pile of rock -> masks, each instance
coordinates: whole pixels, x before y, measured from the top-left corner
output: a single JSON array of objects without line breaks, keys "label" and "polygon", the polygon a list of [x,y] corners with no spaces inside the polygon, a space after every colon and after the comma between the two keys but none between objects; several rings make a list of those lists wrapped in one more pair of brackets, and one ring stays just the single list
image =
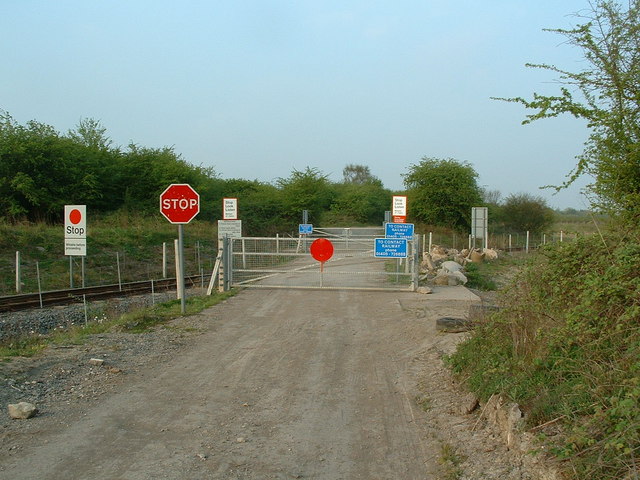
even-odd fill
[{"label": "pile of rock", "polygon": [[498,259],[498,252],[493,249],[464,249],[460,251],[456,249],[446,249],[440,246],[434,245],[430,252],[424,252],[421,268],[422,280],[430,281],[436,285],[463,285],[467,283],[467,278],[464,274],[464,267],[468,262],[477,263]]}]

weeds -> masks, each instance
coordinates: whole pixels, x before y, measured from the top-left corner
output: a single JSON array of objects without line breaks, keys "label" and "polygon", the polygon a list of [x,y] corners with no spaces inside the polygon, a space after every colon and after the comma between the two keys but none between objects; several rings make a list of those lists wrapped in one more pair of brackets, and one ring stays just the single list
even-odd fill
[{"label": "weeds", "polygon": [[441,448],[439,462],[443,468],[444,480],[457,480],[461,478],[464,473],[461,466],[465,459],[457,450],[455,447],[448,443],[442,443]]},{"label": "weeds", "polygon": [[[113,331],[132,333],[143,333],[157,326],[177,317],[182,316],[180,300],[171,301],[140,309],[111,318],[101,316],[100,321],[90,322],[85,325],[73,325],[66,329],[53,331],[46,335],[31,335],[5,340],[0,344],[0,360],[5,361],[12,357],[21,356],[25,357],[34,356],[51,344],[56,345],[82,345],[92,335]],[[231,291],[207,296],[195,296],[186,299],[186,315],[193,315],[234,295],[236,291]]]},{"label": "weeds", "polygon": [[640,452],[640,277],[637,270],[640,260],[640,238],[610,234],[604,243],[599,236],[583,237],[574,242],[551,246],[542,250],[535,263],[527,268],[504,294],[502,309],[477,328],[473,336],[461,345],[448,361],[453,370],[484,400],[494,393],[503,393],[523,406],[529,427],[545,433],[543,425],[549,423],[554,431],[544,439],[551,451],[563,461],[569,478],[595,478],[602,479],[637,478]]}]

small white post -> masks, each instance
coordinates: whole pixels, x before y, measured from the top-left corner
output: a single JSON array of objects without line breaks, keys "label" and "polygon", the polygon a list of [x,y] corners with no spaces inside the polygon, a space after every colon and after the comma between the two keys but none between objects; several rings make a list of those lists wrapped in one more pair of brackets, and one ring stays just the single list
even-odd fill
[{"label": "small white post", "polygon": [[276,253],[279,253],[279,233],[276,233]]},{"label": "small white post", "polygon": [[543,234],[543,245],[546,245],[546,234]]},{"label": "small white post", "polygon": [[42,293],[40,276],[39,267],[39,262],[36,262],[36,267],[37,279],[39,298],[40,307],[42,310],[43,306]]},{"label": "small white post", "polygon": [[527,254],[529,251],[529,242],[530,232],[528,231],[526,231],[526,245],[525,250]]},{"label": "small white post", "polygon": [[122,291],[122,286],[121,273],[119,256],[119,252],[116,252],[117,268],[118,278],[119,290]]},{"label": "small white post", "polygon": [[512,249],[512,236],[510,233],[508,236],[508,248],[510,252]]},{"label": "small white post", "polygon": [[428,251],[430,254],[432,247],[432,232],[429,232],[429,238]]},{"label": "small white post", "polygon": [[246,261],[245,244],[245,240],[243,237],[241,241],[242,255],[243,269],[246,269]]},{"label": "small white post", "polygon": [[19,294],[22,292],[21,275],[21,267],[20,252],[16,250],[15,265],[15,277],[16,293]]},{"label": "small white post", "polygon": [[560,241],[562,244],[563,240],[563,232],[561,229],[560,234]]},{"label": "small white post", "polygon": [[87,326],[88,322],[88,311],[87,307],[86,294],[83,294],[84,313],[85,319],[85,326]]},{"label": "small white post", "polygon": [[162,247],[162,278],[166,279],[167,277],[167,246],[166,242],[163,242]]}]

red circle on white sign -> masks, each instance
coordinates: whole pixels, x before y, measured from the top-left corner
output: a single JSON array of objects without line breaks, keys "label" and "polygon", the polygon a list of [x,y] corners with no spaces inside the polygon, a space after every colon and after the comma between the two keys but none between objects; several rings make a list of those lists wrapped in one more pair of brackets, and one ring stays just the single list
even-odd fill
[{"label": "red circle on white sign", "polygon": [[80,223],[82,220],[82,214],[79,209],[74,209],[70,211],[69,216],[69,220],[72,224],[76,225]]}]

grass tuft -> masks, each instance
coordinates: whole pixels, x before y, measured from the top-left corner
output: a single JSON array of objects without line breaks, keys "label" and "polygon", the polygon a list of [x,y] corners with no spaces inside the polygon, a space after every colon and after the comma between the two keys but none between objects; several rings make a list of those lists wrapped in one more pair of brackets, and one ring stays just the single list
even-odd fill
[{"label": "grass tuft", "polygon": [[[74,325],[62,330],[57,330],[45,335],[26,335],[18,338],[6,339],[0,343],[0,361],[6,361],[15,356],[30,357],[38,354],[49,345],[83,345],[89,336],[113,331],[136,334],[146,332],[172,319],[182,316],[180,300],[173,300],[149,307],[140,309],[111,318],[105,316],[101,317],[100,321],[90,322],[86,325]],[[210,296],[198,296],[190,297],[185,301],[186,315],[193,315],[228,298],[237,292],[233,291],[214,294]]]}]

